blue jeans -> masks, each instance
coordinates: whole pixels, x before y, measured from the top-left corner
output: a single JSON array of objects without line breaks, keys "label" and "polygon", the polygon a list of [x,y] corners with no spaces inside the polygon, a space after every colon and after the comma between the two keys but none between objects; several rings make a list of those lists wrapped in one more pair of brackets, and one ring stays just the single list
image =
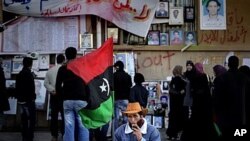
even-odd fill
[{"label": "blue jeans", "polygon": [[115,112],[114,125],[114,129],[116,129],[120,126],[119,121],[121,118],[122,124],[127,122],[127,121],[125,117],[126,116],[120,116],[120,113],[126,110],[128,104],[128,100],[116,100],[115,103]]},{"label": "blue jeans", "polygon": [[89,141],[89,132],[87,128],[85,128],[81,120],[81,118],[78,113],[79,110],[83,108],[87,105],[87,102],[80,100],[67,100],[63,102],[64,111],[65,125],[65,132],[63,138],[64,141],[75,141],[75,127],[78,131],[78,133],[76,133],[78,136],[78,140],[81,141]]}]

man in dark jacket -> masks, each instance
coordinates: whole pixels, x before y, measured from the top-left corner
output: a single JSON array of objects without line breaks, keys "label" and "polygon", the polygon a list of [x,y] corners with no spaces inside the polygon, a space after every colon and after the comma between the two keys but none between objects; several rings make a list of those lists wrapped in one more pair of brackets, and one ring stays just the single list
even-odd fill
[{"label": "man in dark jacket", "polygon": [[8,111],[10,109],[8,99],[6,93],[6,88],[5,84],[6,78],[5,80],[4,72],[2,66],[2,60],[0,57],[0,131],[2,128],[2,126],[4,122],[4,117],[3,113],[4,111]]},{"label": "man in dark jacket", "polygon": [[[114,74],[114,82],[115,100],[115,125],[114,123],[115,128],[113,129],[116,129],[119,125],[119,114],[126,109],[128,102],[130,91],[130,87],[131,89],[132,83],[131,76],[127,73],[124,70],[124,65],[122,61],[117,61],[114,65],[116,71]],[[124,124],[126,121],[127,120],[123,120]]]},{"label": "man in dark jacket", "polygon": [[32,64],[33,62],[32,58],[26,57],[24,57],[23,62],[23,67],[21,71],[19,73],[16,78],[16,88],[18,103],[20,104],[21,110],[22,133],[22,135],[23,141],[33,141],[34,135],[35,124],[36,116],[36,112],[35,101],[36,97],[35,90],[35,86],[34,77],[31,71]]},{"label": "man in dark jacket", "polygon": [[75,140],[75,129],[77,129],[79,133],[76,133],[78,136],[78,140],[81,141],[88,141],[89,139],[89,132],[87,128],[82,124],[81,118],[78,113],[79,110],[87,106],[86,97],[87,86],[86,85],[81,78],[76,76],[73,72],[68,69],[67,70],[67,65],[69,63],[76,58],[77,52],[76,48],[72,47],[68,47],[65,51],[66,58],[67,60],[67,64],[61,66],[58,71],[57,77],[56,80],[56,92],[59,96],[63,98],[63,102],[65,130],[63,138],[64,141],[73,141]]},{"label": "man in dark jacket", "polygon": [[231,56],[228,61],[228,65],[229,69],[227,72],[222,75],[214,87],[215,107],[216,117],[216,121],[222,133],[222,140],[226,140],[230,138],[230,139],[234,136],[236,129],[241,129],[246,127],[246,122],[247,120],[246,115],[247,111],[246,110],[248,109],[246,105],[247,100],[246,97],[249,93],[249,82],[246,76],[238,70],[239,61],[238,57],[234,56]]}]

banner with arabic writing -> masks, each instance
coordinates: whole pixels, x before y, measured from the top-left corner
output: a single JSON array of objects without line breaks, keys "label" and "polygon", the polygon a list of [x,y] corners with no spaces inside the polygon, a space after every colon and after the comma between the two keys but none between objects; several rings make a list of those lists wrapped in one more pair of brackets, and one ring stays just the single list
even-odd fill
[{"label": "banner with arabic writing", "polygon": [[156,4],[158,3],[158,0],[3,0],[3,10],[10,12],[15,13],[22,15],[40,17],[48,17],[67,16],[78,15],[91,14],[99,16],[115,24],[119,27],[134,34],[145,37],[146,36],[155,13]]}]

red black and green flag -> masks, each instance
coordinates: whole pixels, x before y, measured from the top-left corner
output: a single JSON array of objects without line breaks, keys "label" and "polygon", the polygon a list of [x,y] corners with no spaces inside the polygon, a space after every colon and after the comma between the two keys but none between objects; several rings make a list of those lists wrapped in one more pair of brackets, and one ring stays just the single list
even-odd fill
[{"label": "red black and green flag", "polygon": [[79,111],[82,121],[85,127],[94,129],[102,126],[108,123],[112,119],[113,111],[113,94],[112,90],[113,86],[113,67],[112,69],[113,61],[113,40],[114,39],[110,38],[99,48],[92,52],[87,54],[82,57],[76,59],[68,64],[67,67],[70,70],[76,75],[82,79],[88,87],[90,91],[87,93],[88,99],[87,97],[88,106]]}]

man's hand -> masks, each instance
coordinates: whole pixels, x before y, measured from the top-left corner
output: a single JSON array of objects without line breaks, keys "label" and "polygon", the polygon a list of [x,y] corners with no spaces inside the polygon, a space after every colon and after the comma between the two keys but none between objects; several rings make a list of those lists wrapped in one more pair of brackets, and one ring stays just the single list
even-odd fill
[{"label": "man's hand", "polygon": [[136,136],[137,140],[137,141],[141,141],[142,137],[142,134],[138,125],[137,124],[133,124],[132,126],[133,134]]}]

